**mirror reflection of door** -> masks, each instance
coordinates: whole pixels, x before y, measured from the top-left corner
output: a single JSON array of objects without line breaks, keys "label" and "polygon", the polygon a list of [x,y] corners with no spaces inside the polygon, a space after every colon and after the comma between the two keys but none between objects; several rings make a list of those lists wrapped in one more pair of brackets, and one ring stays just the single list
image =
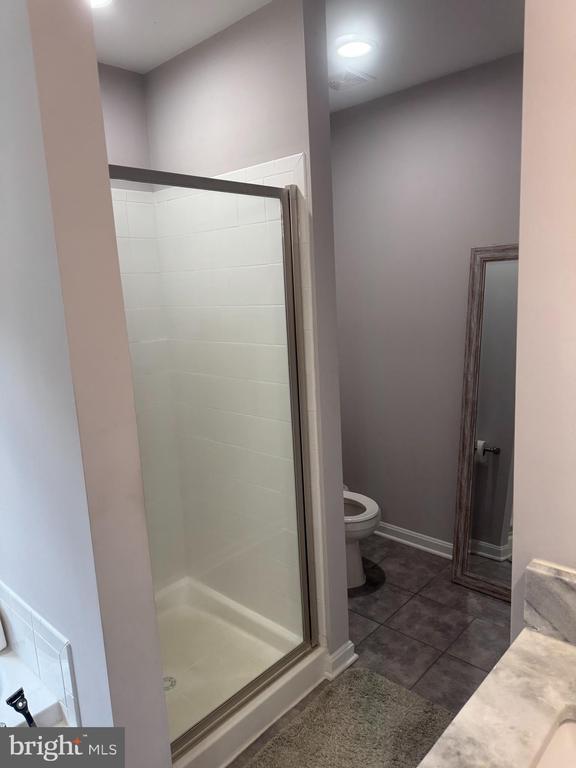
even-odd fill
[{"label": "mirror reflection of door", "polygon": [[485,266],[476,421],[473,479],[471,534],[468,563],[468,571],[491,581],[511,585],[513,472],[516,347],[517,290],[518,262],[513,260],[487,262]]}]

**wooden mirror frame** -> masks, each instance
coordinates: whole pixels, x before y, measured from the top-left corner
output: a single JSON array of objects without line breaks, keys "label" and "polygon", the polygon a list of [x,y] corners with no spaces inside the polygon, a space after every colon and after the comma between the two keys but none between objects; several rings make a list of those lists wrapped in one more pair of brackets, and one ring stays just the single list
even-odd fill
[{"label": "wooden mirror frame", "polygon": [[453,548],[452,581],[472,589],[509,602],[511,598],[511,587],[493,582],[468,571],[469,548],[472,526],[474,465],[480,360],[486,267],[489,262],[518,260],[518,245],[504,245],[472,249],[471,255],[468,299],[460,439],[457,486],[457,497]]}]

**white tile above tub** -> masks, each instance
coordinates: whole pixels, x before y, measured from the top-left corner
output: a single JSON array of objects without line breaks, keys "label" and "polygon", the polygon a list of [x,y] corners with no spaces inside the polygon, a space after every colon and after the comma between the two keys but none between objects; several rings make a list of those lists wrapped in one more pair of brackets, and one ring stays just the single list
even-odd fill
[{"label": "white tile above tub", "polygon": [[30,671],[39,676],[37,657],[33,630],[30,622],[25,621],[12,607],[4,601],[0,599],[0,619],[2,622],[9,648],[14,651]]},{"label": "white tile above tub", "polygon": [[113,199],[113,210],[116,233],[117,237],[125,237],[129,235],[128,225],[127,204],[124,200],[119,200]]},{"label": "white tile above tub", "polygon": [[190,403],[196,401],[213,408],[286,421],[290,421],[290,410],[288,385],[244,379],[233,379],[203,374],[190,374],[178,372],[174,375],[173,386],[175,400]]},{"label": "white tile above tub", "polygon": [[5,629],[9,649],[15,652],[24,665],[37,677],[41,679],[45,686],[59,701],[69,725],[74,726],[81,725],[71,645],[65,637],[27,604],[5,584],[0,581],[0,619]]},{"label": "white tile above tub", "polygon": [[306,169],[305,156],[301,154],[298,158],[298,162],[294,170],[294,177],[293,182],[299,189],[301,194],[305,196],[306,188]]},{"label": "white tile above tub", "polygon": [[[301,153],[289,156],[274,161],[273,174],[281,174],[294,172],[302,162],[304,155]],[[293,183],[292,180],[286,183]]]},{"label": "white tile above tub", "polygon": [[163,308],[159,307],[149,307],[145,308],[129,308],[125,309],[129,341],[134,342],[158,340],[166,337],[166,321]]},{"label": "white tile above tub", "polygon": [[281,219],[282,211],[282,207],[279,199],[273,198],[266,198],[266,215],[267,221],[278,221]]},{"label": "white tile above tub", "polygon": [[286,324],[284,306],[238,307],[189,307],[175,306],[165,308],[167,325],[166,336],[172,340],[244,343],[277,345],[286,343]]},{"label": "white tile above tub", "polygon": [[270,186],[279,188],[283,188],[290,185],[294,183],[294,175],[292,171],[289,171],[281,173],[275,173],[264,178],[264,183],[266,186]]},{"label": "white tile above tub", "polygon": [[162,305],[162,292],[161,279],[158,273],[131,273],[122,275],[122,285],[125,309],[138,309],[158,307]]},{"label": "white tile above tub", "polygon": [[206,192],[195,198],[191,213],[192,231],[219,230],[227,227],[238,226],[238,200],[236,195],[218,192]]},{"label": "white tile above tub", "polygon": [[275,161],[271,161],[269,162],[260,164],[249,167],[245,169],[246,181],[252,183],[257,183],[262,180],[266,176],[275,173]]},{"label": "white tile above tub", "polygon": [[38,675],[47,688],[51,691],[59,693],[59,699],[65,700],[65,690],[62,666],[61,661],[60,652],[49,643],[44,638],[41,634],[35,634],[35,641],[39,673]]},{"label": "white tile above tub", "polygon": [[156,237],[156,219],[155,206],[151,203],[132,202],[128,201],[126,204],[127,212],[128,232],[131,237],[138,238],[152,238]]},{"label": "white tile above tub", "polygon": [[152,185],[150,185],[150,189],[144,190],[127,189],[126,194],[126,199],[130,202],[151,203],[155,203],[155,194],[153,190]]},{"label": "white tile above tub", "polygon": [[242,169],[240,170],[222,174],[215,177],[222,180],[242,182],[247,182],[247,169]]},{"label": "white tile above tub", "polygon": [[162,273],[188,271],[211,268],[215,254],[222,248],[222,240],[218,231],[210,231],[186,235],[178,235],[174,236],[168,235],[159,238],[158,245],[160,268]]},{"label": "white tile above tub", "polygon": [[111,194],[112,200],[121,201],[126,201],[127,197],[127,190],[113,187],[111,189]]},{"label": "white tile above tub", "polygon": [[155,238],[137,238],[120,238],[118,241],[118,253],[121,273],[137,273],[158,272],[160,268],[159,257],[157,243]]},{"label": "white tile above tub", "polygon": [[248,224],[254,224],[266,221],[266,198],[248,195],[238,196],[238,223],[240,226]]}]

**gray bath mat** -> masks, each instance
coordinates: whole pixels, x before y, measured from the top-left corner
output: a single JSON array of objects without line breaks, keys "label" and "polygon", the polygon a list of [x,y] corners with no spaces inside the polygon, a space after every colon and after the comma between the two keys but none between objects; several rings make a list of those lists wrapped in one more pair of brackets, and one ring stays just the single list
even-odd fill
[{"label": "gray bath mat", "polygon": [[417,695],[368,670],[353,669],[346,672],[334,683],[328,686],[282,731],[268,742],[248,764],[248,768],[415,768],[449,724],[453,716],[443,709],[426,701]]}]

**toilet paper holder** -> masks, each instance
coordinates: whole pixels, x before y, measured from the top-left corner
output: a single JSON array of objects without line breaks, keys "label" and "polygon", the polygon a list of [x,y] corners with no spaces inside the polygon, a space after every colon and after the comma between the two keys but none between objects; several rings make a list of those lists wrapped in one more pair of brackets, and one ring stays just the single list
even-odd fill
[{"label": "toilet paper holder", "polygon": [[483,440],[476,440],[474,455],[474,460],[477,464],[484,465],[488,465],[488,453],[496,456],[500,454],[501,450],[499,447],[493,446],[490,445]]}]

